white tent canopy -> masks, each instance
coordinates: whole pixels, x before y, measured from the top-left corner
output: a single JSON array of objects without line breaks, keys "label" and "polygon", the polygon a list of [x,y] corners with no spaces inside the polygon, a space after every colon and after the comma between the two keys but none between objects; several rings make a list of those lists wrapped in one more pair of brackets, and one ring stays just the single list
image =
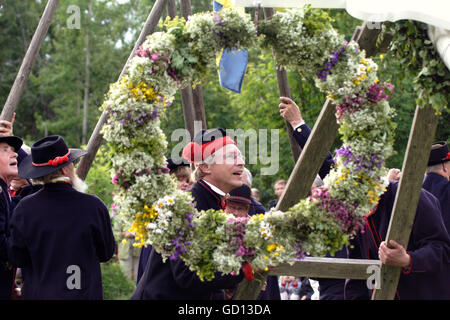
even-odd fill
[{"label": "white tent canopy", "polygon": [[302,7],[306,4],[310,4],[314,8],[338,8],[345,9],[352,16],[363,21],[378,22],[389,21],[393,22],[406,19],[419,21],[427,24],[430,26],[428,34],[448,69],[450,70],[450,0],[379,0],[301,0],[230,0],[234,6],[249,7],[255,7],[259,5],[263,7],[284,8]]}]

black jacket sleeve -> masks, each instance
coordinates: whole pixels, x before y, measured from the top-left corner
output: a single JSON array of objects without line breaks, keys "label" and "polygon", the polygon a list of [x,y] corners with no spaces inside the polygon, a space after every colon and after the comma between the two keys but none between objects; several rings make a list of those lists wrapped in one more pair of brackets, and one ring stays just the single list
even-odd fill
[{"label": "black jacket sleeve", "polygon": [[[292,134],[299,146],[303,149],[310,135],[311,131],[311,130],[308,125],[304,124],[302,124],[302,125],[295,129]],[[328,152],[326,157],[319,171],[319,175],[323,180],[330,171],[331,166],[334,162],[332,156],[330,152]]]}]

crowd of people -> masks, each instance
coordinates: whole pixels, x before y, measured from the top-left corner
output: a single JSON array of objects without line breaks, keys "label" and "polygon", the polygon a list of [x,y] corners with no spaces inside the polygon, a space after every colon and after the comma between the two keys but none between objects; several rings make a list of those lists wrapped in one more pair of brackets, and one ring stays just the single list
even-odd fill
[{"label": "crowd of people", "polygon": [[[2,190],[0,201],[0,299],[103,299],[100,263],[111,259],[115,252],[122,267],[130,279],[137,282],[131,300],[220,300],[233,299],[239,284],[244,278],[244,272],[231,275],[216,273],[213,281],[203,281],[179,258],[163,262],[162,256],[149,245],[138,250],[132,246],[133,234],[119,224],[112,225],[110,215],[104,203],[97,196],[85,193],[86,185],[75,173],[74,162],[87,153],[83,150],[69,148],[61,136],[48,136],[37,141],[27,150],[21,139],[12,134],[13,121],[2,121],[0,129],[0,183]],[[397,169],[389,170],[389,185],[376,206],[366,215],[364,229],[345,247],[334,255],[340,258],[379,259],[385,265],[401,267],[402,271],[396,294],[396,299],[450,299],[450,153],[446,142],[438,142],[424,152],[430,155],[409,243],[405,246],[393,240],[385,242],[401,171]],[[252,187],[252,175],[245,165],[245,160],[235,142],[223,128],[201,130],[183,150],[181,159],[168,159],[168,168],[178,181],[178,189],[191,193],[197,210],[222,210],[237,217],[245,217],[266,212],[276,206],[286,187],[286,180],[278,179],[273,186],[276,199],[269,202],[267,210],[260,200],[259,191]],[[270,275],[258,296],[258,300],[310,300],[314,292],[310,282],[318,282],[320,300],[370,299],[371,290],[365,281],[350,279],[299,278],[289,275],[279,277]],[[293,136],[300,147],[304,147],[311,132],[294,101],[286,97],[280,97],[280,114],[293,128]],[[332,154],[328,153],[311,188],[320,188],[333,163]],[[20,289],[15,279],[19,268],[23,284]]]}]

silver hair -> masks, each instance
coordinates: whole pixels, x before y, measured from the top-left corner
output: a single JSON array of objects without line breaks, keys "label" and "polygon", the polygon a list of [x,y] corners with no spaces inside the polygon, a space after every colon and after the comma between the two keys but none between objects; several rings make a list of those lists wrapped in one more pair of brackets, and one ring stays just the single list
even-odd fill
[{"label": "silver hair", "polygon": [[252,183],[252,175],[250,171],[246,168],[244,168],[244,171],[247,177],[247,184],[251,189]]},{"label": "silver hair", "polygon": [[316,188],[320,187],[324,185],[324,181],[321,179],[319,175],[317,175],[315,179],[313,184],[315,188]]}]

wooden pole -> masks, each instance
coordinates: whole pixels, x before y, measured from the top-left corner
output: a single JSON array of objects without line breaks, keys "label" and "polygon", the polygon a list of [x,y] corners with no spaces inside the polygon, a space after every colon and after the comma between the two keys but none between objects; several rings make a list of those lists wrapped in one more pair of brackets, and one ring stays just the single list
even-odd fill
[{"label": "wooden pole", "polygon": [[[106,122],[107,116],[107,112],[103,111],[89,140],[87,146],[88,153],[82,158],[77,168],[77,174],[83,181],[86,177],[94,160],[95,156],[103,141],[103,135],[100,133],[101,129]],[[126,72],[129,63],[140,45],[144,42],[147,35],[153,33],[162,15],[163,10],[167,5],[167,0],[157,0],[153,6],[151,11],[137,40],[132,51],[119,76],[119,81]]]},{"label": "wooden pole", "polygon": [[[404,159],[401,178],[399,184],[385,241],[390,248],[389,241],[392,239],[407,248],[417,208],[423,181],[423,174],[426,170],[429,154],[438,124],[438,117],[432,107],[428,106],[424,108],[417,106],[409,138],[406,155]],[[401,268],[383,265],[381,269],[381,288],[373,293],[372,299],[377,300],[390,300],[394,299],[400,276]]]},{"label": "wooden pole", "polygon": [[[291,98],[291,94],[288,79],[286,70],[283,68],[279,68],[279,66],[276,66],[276,72],[278,85],[280,96],[283,96]],[[286,130],[288,134],[291,151],[295,164],[300,156],[301,151],[300,147],[295,140],[292,134],[293,129],[289,122],[285,121]],[[274,8],[264,8],[265,20],[269,20],[273,17],[274,13]]]},{"label": "wooden pole", "polygon": [[[189,132],[192,139],[197,132],[195,132],[194,120],[202,123],[202,127],[197,129],[206,129],[206,117],[204,107],[202,85],[197,85],[195,89],[190,85],[185,88],[181,89],[181,95],[184,118],[185,123],[185,127]],[[189,16],[192,15],[191,4],[191,0],[180,0],[181,6],[181,12],[183,17],[187,21]]]},{"label": "wooden pole", "polygon": [[168,15],[172,20],[175,16],[176,18],[177,12],[176,1],[174,0],[168,0],[167,7],[167,11]]},{"label": "wooden pole", "polygon": [[17,107],[33,67],[35,61],[48,30],[59,2],[59,0],[49,0],[45,8],[42,16],[28,48],[20,68],[4,106],[0,116],[0,120],[6,120],[11,121],[14,113]]}]

